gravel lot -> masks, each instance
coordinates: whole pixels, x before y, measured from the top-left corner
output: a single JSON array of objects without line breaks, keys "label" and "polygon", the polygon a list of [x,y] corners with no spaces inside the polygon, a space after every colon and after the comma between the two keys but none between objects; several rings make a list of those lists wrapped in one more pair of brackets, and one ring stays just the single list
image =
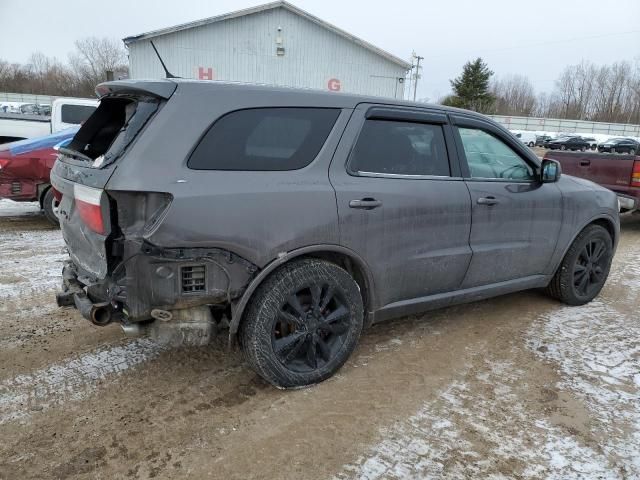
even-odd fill
[{"label": "gravel lot", "polygon": [[0,479],[61,478],[249,478],[334,479],[419,478],[628,479],[640,477],[640,321],[640,217],[624,219],[622,236],[610,278],[600,298],[585,307],[568,308],[536,292],[526,292],[377,325],[366,333],[353,357],[335,378],[313,388],[284,392],[269,387],[247,368],[238,352],[227,352],[224,335],[207,348],[167,349],[147,340],[125,340],[118,326],[94,327],[73,310],[57,309],[53,299],[64,254],[60,231],[50,228],[35,207],[0,200]]}]

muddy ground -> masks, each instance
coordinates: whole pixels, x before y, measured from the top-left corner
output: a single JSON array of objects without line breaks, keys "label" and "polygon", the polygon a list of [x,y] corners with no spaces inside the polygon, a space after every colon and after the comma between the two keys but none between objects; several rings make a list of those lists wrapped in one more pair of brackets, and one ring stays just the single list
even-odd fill
[{"label": "muddy ground", "polygon": [[227,353],[224,336],[207,348],[171,350],[147,340],[126,340],[117,326],[93,327],[72,310],[56,309],[52,300],[64,254],[59,231],[49,227],[35,209],[1,201],[0,206],[0,479],[70,478],[79,479],[146,478],[304,479],[397,478],[608,478],[640,478],[640,218],[625,220],[620,244],[609,282],[598,299],[585,307],[568,308],[536,292],[526,292],[377,325],[365,333],[355,354],[337,376],[315,387],[296,391],[278,391],[265,384],[246,366],[238,352]]}]

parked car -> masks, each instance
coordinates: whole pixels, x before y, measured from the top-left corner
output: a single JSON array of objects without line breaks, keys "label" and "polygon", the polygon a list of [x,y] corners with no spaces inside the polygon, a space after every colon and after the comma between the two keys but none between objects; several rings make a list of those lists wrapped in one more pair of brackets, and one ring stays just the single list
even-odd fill
[{"label": "parked car", "polygon": [[535,133],[531,132],[519,132],[514,135],[521,140],[521,142],[530,147],[534,147],[536,142],[536,137]]},{"label": "parked car", "polygon": [[593,137],[582,137],[584,141],[588,143],[589,145],[588,149],[589,148],[591,150],[595,150],[597,149],[598,141]]},{"label": "parked car", "polygon": [[58,226],[58,219],[56,214],[57,202],[50,184],[50,172],[57,155],[56,146],[63,145],[71,139],[80,127],[74,127],[45,137],[19,141],[0,145],[0,198],[5,198],[20,202],[27,202],[38,201],[47,219]]},{"label": "parked car", "polygon": [[98,102],[93,99],[67,98],[56,98],[49,110],[49,116],[43,114],[48,110],[43,106],[32,104],[21,105],[20,109],[30,113],[0,113],[0,144],[30,138],[43,137],[83,123],[95,110]]},{"label": "parked car", "polygon": [[74,306],[96,326],[118,321],[129,335],[146,333],[174,344],[209,342],[213,324],[228,325],[230,340],[238,342],[255,372],[277,387],[298,387],[322,381],[336,372],[353,351],[364,328],[382,320],[526,289],[545,287],[551,295],[572,306],[591,302],[605,283],[619,234],[617,195],[590,182],[562,174],[557,161],[542,161],[504,128],[480,114],[445,107],[305,90],[184,80],[128,81],[99,84],[100,106],[61,153],[51,174],[52,185],[60,195],[59,217],[70,258],[63,267],[64,289],[56,294],[59,306]]},{"label": "parked car", "polygon": [[561,137],[550,141],[546,144],[546,148],[553,150],[557,149],[562,150],[576,150],[585,151],[590,148],[590,144],[581,137],[577,136],[573,136],[569,137]]},{"label": "parked car", "polygon": [[556,160],[561,163],[563,172],[592,181],[617,193],[621,212],[626,213],[640,211],[640,157],[629,155],[612,157],[610,154],[594,153],[575,154],[559,152],[547,152],[544,158]]},{"label": "parked car", "polygon": [[537,135],[536,137],[535,146],[539,146],[541,147],[546,146],[547,143],[553,139],[554,138],[548,135]]},{"label": "parked car", "polygon": [[640,152],[640,143],[634,139],[628,138],[614,138],[598,144],[598,152],[621,153],[627,153],[633,155]]}]

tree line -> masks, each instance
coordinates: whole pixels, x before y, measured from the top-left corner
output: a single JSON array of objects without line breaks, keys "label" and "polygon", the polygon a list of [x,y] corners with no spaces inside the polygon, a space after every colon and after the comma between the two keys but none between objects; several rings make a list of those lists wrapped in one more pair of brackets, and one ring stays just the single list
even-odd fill
[{"label": "tree line", "polygon": [[[548,93],[537,93],[529,79],[522,75],[512,75],[493,80],[494,73],[480,57],[465,64],[461,75],[451,81],[452,93],[440,100],[440,103],[490,114],[540,117],[640,124],[640,57],[633,63],[625,61],[600,66],[584,61],[577,65],[567,66],[557,79],[553,90]],[[128,76],[127,56],[121,41],[109,38],[88,37],[75,42],[75,49],[69,54],[67,63],[39,52],[33,53],[25,64],[11,63],[0,59],[0,91],[8,92],[62,96],[93,97],[95,86],[112,76],[116,79]]]},{"label": "tree line", "polygon": [[599,66],[587,61],[566,67],[555,82],[554,89],[548,93],[537,93],[529,79],[522,75],[512,75],[493,80],[494,73],[482,59],[478,58],[465,64],[461,75],[451,81],[453,93],[440,100],[442,104],[464,108],[489,114],[512,115],[622,123],[640,124],[640,57],[633,63],[625,61]]},{"label": "tree line", "polygon": [[0,91],[5,92],[78,97],[94,97],[96,84],[106,81],[112,74],[114,79],[128,76],[128,70],[126,53],[120,41],[108,38],[89,37],[75,41],[74,50],[68,55],[68,61],[64,63],[53,57],[49,57],[40,52],[33,53],[26,63],[10,63],[0,58]]}]

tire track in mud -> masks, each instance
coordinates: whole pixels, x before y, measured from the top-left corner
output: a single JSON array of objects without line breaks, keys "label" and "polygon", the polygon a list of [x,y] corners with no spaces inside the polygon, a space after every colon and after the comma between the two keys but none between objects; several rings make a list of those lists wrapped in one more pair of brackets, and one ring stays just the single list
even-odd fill
[{"label": "tire track in mud", "polygon": [[164,348],[151,340],[142,339],[126,344],[99,348],[93,351],[27,374],[21,374],[0,383],[0,425],[10,421],[26,420],[32,412],[45,410],[55,406],[61,406],[64,402],[82,400],[92,393],[100,382],[119,375],[135,366],[158,356]]}]

